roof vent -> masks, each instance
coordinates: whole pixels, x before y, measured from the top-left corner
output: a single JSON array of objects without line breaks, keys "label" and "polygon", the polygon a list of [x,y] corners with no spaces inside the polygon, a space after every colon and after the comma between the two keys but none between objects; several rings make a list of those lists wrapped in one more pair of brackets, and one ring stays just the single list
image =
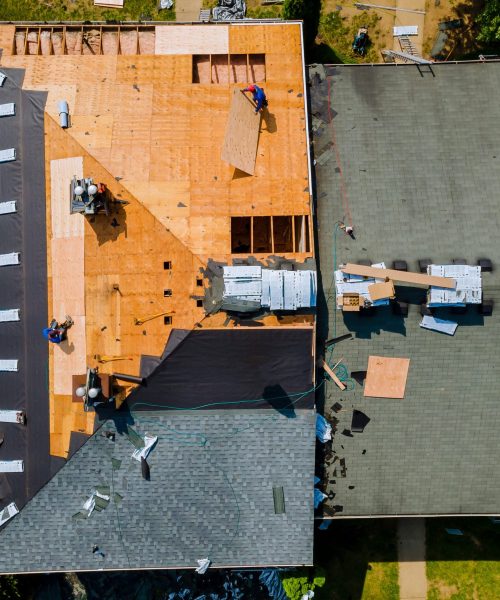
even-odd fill
[{"label": "roof vent", "polygon": [[283,486],[273,487],[273,494],[274,506],[275,514],[285,514],[285,508],[284,491]]}]

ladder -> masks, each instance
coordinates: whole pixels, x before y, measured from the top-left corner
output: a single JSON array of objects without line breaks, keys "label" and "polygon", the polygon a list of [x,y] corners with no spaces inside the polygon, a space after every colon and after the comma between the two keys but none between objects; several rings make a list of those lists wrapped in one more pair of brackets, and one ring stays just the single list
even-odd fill
[{"label": "ladder", "polygon": [[402,52],[411,55],[415,56],[419,56],[419,55],[416,49],[413,45],[409,37],[404,35],[405,36],[399,36],[398,38],[401,49]]}]

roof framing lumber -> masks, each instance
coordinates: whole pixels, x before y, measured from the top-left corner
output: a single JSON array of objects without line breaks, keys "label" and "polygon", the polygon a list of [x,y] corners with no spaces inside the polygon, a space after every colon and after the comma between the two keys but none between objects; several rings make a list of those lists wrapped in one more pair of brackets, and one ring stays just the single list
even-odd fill
[{"label": "roof framing lumber", "polygon": [[427,286],[433,286],[450,289],[456,289],[456,282],[453,278],[432,276],[420,273],[407,272],[390,269],[383,269],[349,263],[344,266],[340,267],[342,272],[349,274],[373,278],[388,279],[395,281]]}]

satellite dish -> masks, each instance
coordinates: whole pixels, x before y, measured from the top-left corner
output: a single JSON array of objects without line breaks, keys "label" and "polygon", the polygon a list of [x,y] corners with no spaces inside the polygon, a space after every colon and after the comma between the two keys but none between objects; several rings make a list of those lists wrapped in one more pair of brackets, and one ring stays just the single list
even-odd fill
[{"label": "satellite dish", "polygon": [[83,398],[86,394],[86,388],[83,386],[81,386],[77,388],[75,392],[76,396]]},{"label": "satellite dish", "polygon": [[95,184],[91,184],[88,188],[88,193],[91,197],[92,196],[96,194],[98,190],[96,185]]},{"label": "satellite dish", "polygon": [[74,189],[74,191],[75,195],[80,196],[84,193],[84,188],[81,186],[76,186]]},{"label": "satellite dish", "polygon": [[90,388],[89,392],[88,393],[89,398],[94,399],[100,394],[101,390],[98,388]]}]

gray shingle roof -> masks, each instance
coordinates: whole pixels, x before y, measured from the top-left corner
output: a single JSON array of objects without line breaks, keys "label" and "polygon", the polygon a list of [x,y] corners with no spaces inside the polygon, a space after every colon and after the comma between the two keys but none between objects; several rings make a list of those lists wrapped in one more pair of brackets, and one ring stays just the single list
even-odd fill
[{"label": "gray shingle roof", "polygon": [[[297,411],[294,419],[269,410],[224,411],[134,412],[132,428],[142,435],[147,432],[160,437],[149,458],[151,481],[141,478],[141,465],[130,458],[134,448],[126,435],[117,433],[114,443],[104,436],[103,431],[123,431],[125,421],[108,421],[1,532],[0,572],[61,571],[105,569],[197,567],[196,559],[209,557],[214,566],[248,566],[312,564],[313,520],[313,490],[315,435],[315,414],[309,410]],[[111,503],[104,510],[95,512],[87,519],[73,518],[96,486],[110,486]],[[274,514],[273,486],[284,486],[285,514]],[[94,543],[105,555],[91,553]]]},{"label": "gray shingle roof", "polygon": [[[347,477],[332,477],[333,463],[329,470],[335,504],[343,506],[343,515],[374,515],[466,513],[500,513],[500,452],[498,443],[500,364],[498,341],[500,337],[500,261],[498,192],[500,185],[499,103],[494,101],[500,86],[500,63],[433,65],[434,74],[414,66],[341,66],[329,69],[333,125],[346,192],[354,224],[356,241],[339,232],[334,245],[335,222],[347,219],[342,200],[341,175],[333,152],[317,165],[319,239],[323,285],[327,294],[332,277],[334,252],[338,263],[368,258],[377,261],[407,260],[410,270],[417,270],[417,259],[430,258],[437,263],[448,263],[454,258],[464,258],[473,265],[480,256],[492,259],[496,270],[483,276],[484,297],[496,301],[493,317],[481,317],[471,305],[467,314],[450,316],[460,324],[454,338],[421,329],[418,303],[423,299],[424,289],[398,287],[398,297],[411,301],[408,318],[395,317],[389,310],[378,309],[374,317],[346,316],[334,310],[333,296],[324,315],[330,329],[319,333],[329,337],[352,331],[356,339],[339,343],[332,360],[342,357],[349,371],[366,370],[369,354],[411,358],[405,400],[364,398],[361,385],[344,393],[327,383],[327,410],[340,398],[346,411],[338,413],[340,433],[351,425],[352,407],[361,410],[372,419],[363,433],[348,437],[337,432],[332,448],[346,460]],[[312,87],[312,112],[326,119],[328,85],[316,82]],[[315,156],[320,157],[332,141],[332,132],[325,124],[314,139]]]}]

